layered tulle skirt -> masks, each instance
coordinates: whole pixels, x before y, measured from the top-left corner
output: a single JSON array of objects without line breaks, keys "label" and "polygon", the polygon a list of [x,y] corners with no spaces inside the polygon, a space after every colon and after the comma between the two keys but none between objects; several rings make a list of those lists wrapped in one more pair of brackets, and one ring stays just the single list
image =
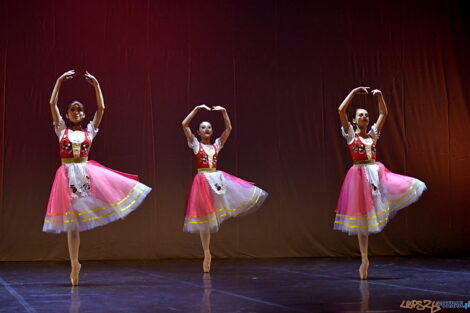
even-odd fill
[{"label": "layered tulle skirt", "polygon": [[43,228],[43,232],[60,233],[72,230],[85,231],[114,221],[125,217],[139,206],[152,189],[138,181],[138,176],[120,172],[107,168],[94,161],[89,162],[64,164],[57,170],[50,196]]},{"label": "layered tulle skirt", "polygon": [[350,167],[341,188],[336,210],[336,215],[334,223],[334,229],[343,231],[353,235],[359,233],[367,234],[380,232],[397,211],[415,202],[426,188],[426,185],[418,179],[390,172],[382,163],[377,162],[373,164]]},{"label": "layered tulle skirt", "polygon": [[217,232],[222,222],[229,218],[243,215],[251,213],[257,210],[265,200],[268,195],[265,191],[257,187],[252,183],[236,177],[222,171],[217,171],[213,172],[203,172],[199,173],[195,176],[188,195],[186,209],[184,225],[183,230],[187,232]]}]

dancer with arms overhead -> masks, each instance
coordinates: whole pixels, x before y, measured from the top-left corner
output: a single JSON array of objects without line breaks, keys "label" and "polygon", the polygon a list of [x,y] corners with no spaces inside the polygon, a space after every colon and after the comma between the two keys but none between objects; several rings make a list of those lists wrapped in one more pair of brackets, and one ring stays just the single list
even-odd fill
[{"label": "dancer with arms overhead", "polygon": [[[263,190],[251,183],[221,171],[217,170],[217,163],[220,151],[226,142],[231,132],[232,128],[226,109],[220,106],[214,106],[212,109],[205,105],[200,105],[195,107],[182,123],[183,128],[189,148],[193,151],[196,162],[198,172],[195,176],[188,195],[184,226],[183,230],[188,232],[199,233],[204,252],[203,271],[209,273],[211,263],[210,242],[211,232],[217,232],[222,222],[231,217],[252,213],[261,206],[268,194]],[[189,126],[190,122],[199,111],[204,110],[221,112],[224,119],[225,129],[221,136],[212,145],[211,140],[213,132],[211,123],[204,121],[199,124],[198,134],[201,141],[193,134]]]},{"label": "dancer with arms overhead", "polygon": [[358,272],[361,279],[367,279],[369,263],[368,258],[368,234],[381,232],[389,220],[399,210],[415,202],[427,187],[423,182],[415,178],[392,173],[381,163],[376,161],[376,144],[388,114],[388,110],[381,91],[376,89],[371,92],[377,99],[379,107],[379,117],[368,132],[369,114],[365,109],[357,109],[353,120],[356,130],[348,120],[347,110],[351,101],[355,95],[369,95],[369,87],[357,87],[350,92],[339,107],[339,115],[342,127],[342,133],[347,142],[353,162],[353,166],[349,170],[342,185],[337,205],[334,229],[358,236],[360,250],[362,262]]},{"label": "dancer with arms overhead", "polygon": [[99,83],[94,76],[86,72],[85,78],[94,88],[96,96],[97,108],[93,120],[88,123],[85,129],[81,127],[85,117],[84,105],[76,100],[69,104],[65,115],[69,125],[67,127],[60,114],[57,103],[59,91],[63,82],[73,77],[75,71],[71,70],[60,76],[55,84],[50,101],[50,105],[55,133],[58,137],[62,164],[57,171],[50,196],[43,228],[43,231],[53,233],[67,233],[71,270],[70,280],[72,285],[78,285],[81,266],[78,259],[80,242],[80,232],[104,225],[126,216],[140,205],[152,188],[138,182],[138,176],[124,173],[109,169],[94,161],[88,160],[89,152],[93,141],[97,134],[105,109],[103,97]]}]

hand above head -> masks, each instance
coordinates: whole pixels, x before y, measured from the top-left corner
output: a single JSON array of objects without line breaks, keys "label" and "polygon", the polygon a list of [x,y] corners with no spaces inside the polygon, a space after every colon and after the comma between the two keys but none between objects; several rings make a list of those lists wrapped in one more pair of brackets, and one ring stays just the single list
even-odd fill
[{"label": "hand above head", "polygon": [[96,86],[98,85],[98,82],[96,78],[87,71],[86,70],[85,77],[85,78],[91,85]]},{"label": "hand above head", "polygon": [[199,110],[200,109],[205,109],[209,111],[211,111],[211,108],[204,104],[202,104],[195,107]]},{"label": "hand above head", "polygon": [[385,121],[388,115],[388,111],[386,103],[384,97],[382,93],[379,89],[375,89],[371,91],[372,95],[377,96],[378,106],[379,104],[379,118],[378,118],[376,123],[375,123],[377,131],[380,132],[382,129]]},{"label": "hand above head", "polygon": [[379,96],[383,94],[382,93],[379,89],[375,89],[371,91],[372,95],[376,96],[375,95]]},{"label": "hand above head", "polygon": [[66,72],[59,77],[59,80],[62,81],[72,78],[73,78],[74,73],[75,75],[75,70],[70,70]]},{"label": "hand above head", "polygon": [[69,70],[61,75],[56,81],[51,97],[49,102],[53,121],[55,126],[59,124],[60,117],[60,113],[59,110],[57,106],[58,100],[58,96],[61,85],[63,81],[73,78],[74,73],[75,75],[75,70]]},{"label": "hand above head", "polygon": [[213,106],[212,109],[214,111],[226,111],[226,109],[224,107],[220,106]]},{"label": "hand above head", "polygon": [[359,94],[364,95],[369,93],[368,89],[370,89],[370,87],[358,87],[354,89],[353,88],[353,93],[355,94]]}]

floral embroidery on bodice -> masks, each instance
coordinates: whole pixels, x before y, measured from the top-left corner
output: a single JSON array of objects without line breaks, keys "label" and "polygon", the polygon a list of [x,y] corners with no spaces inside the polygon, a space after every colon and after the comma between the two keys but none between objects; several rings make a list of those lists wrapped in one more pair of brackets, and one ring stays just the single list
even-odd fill
[{"label": "floral embroidery on bodice", "polygon": [[198,152],[195,156],[196,160],[197,168],[216,168],[217,166],[218,153],[216,145],[204,145],[201,143],[199,143],[199,147]]},{"label": "floral embroidery on bodice", "polygon": [[376,160],[376,142],[370,134],[367,139],[370,139],[371,144],[367,144],[362,140],[358,134],[355,134],[352,142],[348,145],[349,149],[353,162],[371,160]]},{"label": "floral embroidery on bodice", "polygon": [[64,133],[60,141],[60,158],[69,158],[88,157],[89,151],[91,147],[92,140],[87,130],[83,131],[83,137],[79,136],[74,136],[80,138],[72,140],[69,136],[69,129],[67,128]]}]

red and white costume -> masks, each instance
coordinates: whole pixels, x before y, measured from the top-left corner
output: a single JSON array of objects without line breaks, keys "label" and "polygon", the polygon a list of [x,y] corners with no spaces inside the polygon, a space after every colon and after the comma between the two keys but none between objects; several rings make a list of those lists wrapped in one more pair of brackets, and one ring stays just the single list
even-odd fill
[{"label": "red and white costume", "polygon": [[55,131],[59,139],[62,164],[57,171],[50,196],[43,228],[44,232],[59,233],[77,229],[83,231],[112,222],[127,215],[138,207],[150,191],[150,187],[138,182],[138,176],[119,172],[105,167],[94,161],[88,161],[88,156],[92,141],[98,132],[91,121],[85,130],[74,131],[66,127],[64,121],[60,118],[59,124],[55,126]]},{"label": "red and white costume", "polygon": [[354,164],[349,170],[342,185],[336,210],[334,229],[346,232],[351,235],[359,233],[376,233],[381,231],[397,211],[415,202],[427,187],[423,182],[415,178],[392,173],[381,163],[376,161],[376,143],[379,137],[379,133],[374,123],[368,134],[368,138],[363,138],[356,133],[350,123],[347,134],[342,128],[342,133],[347,141]]},{"label": "red and white costume", "polygon": [[198,170],[190,189],[187,200],[185,219],[183,230],[189,232],[214,232],[218,231],[220,224],[228,218],[251,213],[258,209],[264,201],[268,194],[263,190],[255,186],[254,183],[248,182],[224,172],[216,169],[217,164],[218,154],[222,148],[219,137],[213,145],[206,145],[199,142],[195,136],[193,136],[193,142],[187,145],[193,150]]}]

